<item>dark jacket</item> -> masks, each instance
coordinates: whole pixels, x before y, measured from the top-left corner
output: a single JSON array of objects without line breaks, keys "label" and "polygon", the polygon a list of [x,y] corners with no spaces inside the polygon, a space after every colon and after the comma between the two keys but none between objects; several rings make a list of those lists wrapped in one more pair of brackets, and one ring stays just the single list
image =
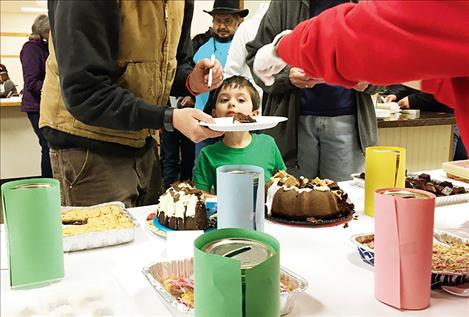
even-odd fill
[{"label": "dark jacket", "polygon": [[440,112],[453,113],[452,109],[436,100],[433,95],[419,91],[409,87],[402,85],[392,85],[388,87],[388,94],[392,94],[396,95],[398,101],[406,97],[408,97],[410,109],[419,109],[422,111],[436,112]]},{"label": "dark jacket", "polygon": [[[310,18],[309,0],[301,1],[271,1],[270,6],[260,24],[258,32],[253,41],[247,43],[246,48],[248,52],[247,62],[253,73],[254,80],[268,94],[263,112],[264,115],[284,116],[290,118],[285,122],[280,124],[276,127],[265,131],[268,134],[272,135],[276,141],[287,167],[297,167],[298,136],[298,119],[300,112],[301,90],[290,83],[289,76],[290,67],[288,66],[275,76],[275,83],[271,86],[266,86],[253,72],[253,64],[255,55],[258,49],[267,44],[271,43],[275,36],[283,30],[292,29],[298,24]],[[377,141],[377,122],[373,103],[370,94],[376,93],[380,87],[370,85],[364,93],[356,92],[357,118],[357,127],[361,149],[364,153],[366,147],[375,145]]]},{"label": "dark jacket", "polygon": [[41,40],[30,40],[24,44],[20,53],[20,59],[22,64],[24,85],[22,102],[21,106],[21,110],[27,112],[39,112],[39,107],[43,83],[45,76],[45,62],[49,54],[47,43]]}]

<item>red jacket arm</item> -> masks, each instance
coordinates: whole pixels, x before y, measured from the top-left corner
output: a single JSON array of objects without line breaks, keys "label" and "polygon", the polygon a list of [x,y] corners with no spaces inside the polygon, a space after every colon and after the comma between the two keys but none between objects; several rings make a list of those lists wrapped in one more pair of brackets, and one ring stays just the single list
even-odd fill
[{"label": "red jacket arm", "polygon": [[320,15],[298,25],[290,35],[284,37],[279,44],[277,54],[290,65],[303,68],[311,77],[324,78],[327,82],[352,87],[357,81],[367,81],[380,85],[398,83],[418,79],[461,77],[469,75],[469,52],[467,45],[469,38],[469,28],[467,24],[469,13],[469,1],[362,1],[357,4],[343,4],[327,10]]}]

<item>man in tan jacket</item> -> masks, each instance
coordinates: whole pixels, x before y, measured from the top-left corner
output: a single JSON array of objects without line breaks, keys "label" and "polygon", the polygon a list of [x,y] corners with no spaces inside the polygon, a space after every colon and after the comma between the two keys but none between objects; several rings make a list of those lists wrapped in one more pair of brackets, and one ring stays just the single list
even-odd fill
[{"label": "man in tan jacket", "polygon": [[[198,94],[218,87],[222,80],[222,71],[218,61],[212,64],[208,59],[202,60],[192,68],[190,61],[192,56],[190,37],[190,28],[194,1],[118,1],[114,0],[74,1],[63,1],[53,0],[48,2],[51,31],[50,54],[46,67],[46,76],[42,93],[40,126],[51,147],[51,160],[54,177],[61,181],[63,205],[89,205],[116,200],[124,202],[128,207],[156,203],[161,190],[161,176],[158,156],[153,135],[155,129],[179,130],[196,142],[221,134],[198,126],[200,121],[213,121],[211,117],[194,109],[174,109],[167,107],[169,95]],[[207,86],[209,68],[213,74],[212,87]]]}]

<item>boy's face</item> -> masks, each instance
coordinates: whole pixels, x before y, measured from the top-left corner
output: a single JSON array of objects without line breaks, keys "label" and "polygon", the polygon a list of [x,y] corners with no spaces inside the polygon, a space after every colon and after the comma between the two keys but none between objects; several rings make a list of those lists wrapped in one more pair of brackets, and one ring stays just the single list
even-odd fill
[{"label": "boy's face", "polygon": [[252,111],[253,107],[251,97],[248,90],[245,88],[236,88],[230,86],[226,87],[223,87],[218,95],[215,106],[215,109],[212,110],[212,117],[232,117],[236,112],[240,112],[246,115],[256,116],[259,112],[258,110]]}]

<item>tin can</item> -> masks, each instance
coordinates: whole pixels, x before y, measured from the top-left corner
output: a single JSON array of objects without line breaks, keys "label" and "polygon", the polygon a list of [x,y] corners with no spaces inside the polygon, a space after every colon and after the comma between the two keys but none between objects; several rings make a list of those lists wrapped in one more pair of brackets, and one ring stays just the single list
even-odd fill
[{"label": "tin can", "polygon": [[432,198],[432,196],[424,194],[425,193],[409,191],[404,189],[385,189],[383,190],[378,190],[377,192],[384,195],[390,195],[406,199],[428,199]]},{"label": "tin can", "polygon": [[253,229],[257,231],[256,218],[256,214],[257,198],[259,179],[259,173],[255,171],[251,170],[234,170],[226,172],[229,174],[248,174],[252,175],[253,197],[253,207],[252,211],[254,216],[253,217]]},{"label": "tin can", "polygon": [[246,293],[246,271],[265,261],[274,255],[275,252],[273,248],[256,240],[241,238],[225,238],[227,239],[216,240],[209,243],[202,248],[204,252],[225,257],[236,259],[240,261],[241,269],[242,306],[242,310],[243,316],[246,316],[246,303],[245,299]]},{"label": "tin can", "polygon": [[17,185],[11,188],[11,190],[24,189],[29,189],[44,188],[48,188],[52,187],[51,184],[45,183],[31,183],[27,184],[23,184]]}]

